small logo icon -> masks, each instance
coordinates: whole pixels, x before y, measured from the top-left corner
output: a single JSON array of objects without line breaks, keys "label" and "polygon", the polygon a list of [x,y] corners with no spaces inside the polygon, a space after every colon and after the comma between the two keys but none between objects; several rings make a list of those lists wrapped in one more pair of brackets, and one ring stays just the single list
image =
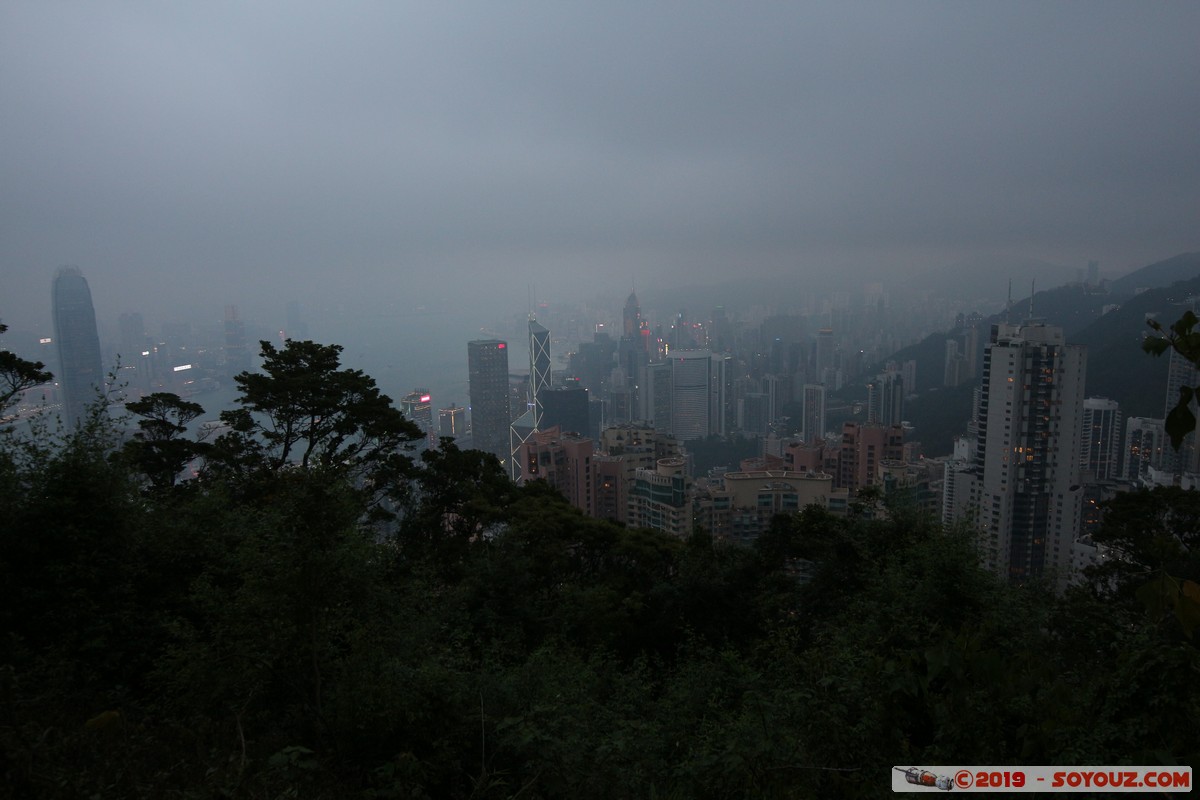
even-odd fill
[{"label": "small logo icon", "polygon": [[969,788],[973,786],[974,780],[972,773],[967,770],[959,770],[954,777],[954,784],[960,788]]},{"label": "small logo icon", "polygon": [[[913,767],[906,769],[894,766],[894,770],[901,772],[905,777],[907,783],[948,791],[954,788],[956,781],[960,787],[964,785],[961,780],[966,771],[961,771],[952,779],[946,776],[939,776],[929,771]],[[967,773],[966,780],[971,782],[971,776]],[[970,782],[965,785],[969,786]]]}]

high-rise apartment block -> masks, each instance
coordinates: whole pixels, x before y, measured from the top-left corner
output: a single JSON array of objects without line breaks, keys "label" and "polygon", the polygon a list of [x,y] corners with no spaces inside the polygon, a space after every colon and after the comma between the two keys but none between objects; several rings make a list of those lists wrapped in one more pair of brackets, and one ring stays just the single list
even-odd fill
[{"label": "high-rise apartment block", "polygon": [[1067,345],[1061,328],[1035,323],[1023,325],[994,324],[984,356],[981,393],[977,420],[978,438],[973,469],[955,476],[966,484],[955,488],[956,499],[969,507],[948,510],[948,517],[968,519],[978,528],[981,559],[989,569],[1016,582],[1055,573],[1064,581],[1071,567],[1072,546],[1080,528],[1082,489],[1080,482],[1080,452],[1086,354],[1082,347]]},{"label": "high-rise apartment block", "polygon": [[1155,418],[1129,417],[1126,424],[1121,475],[1125,480],[1140,481],[1146,478],[1151,469],[1158,470],[1163,468],[1164,460],[1170,449],[1166,435],[1164,420]]},{"label": "high-rise apartment block", "polygon": [[629,424],[607,427],[601,434],[599,445],[600,453],[596,455],[593,462],[596,470],[595,511],[597,517],[625,523],[629,520],[629,495],[638,469],[654,469],[659,460],[680,457],[680,443],[668,433],[648,426]]},{"label": "high-rise apartment block", "polygon": [[94,309],[90,289],[86,280],[77,267],[61,267],[54,279],[52,289],[53,319],[59,359],[59,378],[64,402],[64,421],[68,427],[75,427],[85,417],[88,406],[100,399],[105,383]]},{"label": "high-rise apartment block", "polygon": [[595,516],[593,460],[594,443],[590,438],[571,433],[563,433],[556,425],[533,433],[520,447],[518,457],[522,472],[521,481],[544,480],[561,493],[574,506],[589,516]]},{"label": "high-rise apartment block", "polygon": [[847,489],[852,496],[865,486],[874,485],[878,482],[882,463],[886,461],[903,461],[903,429],[898,425],[861,424],[856,422],[844,422],[839,461],[839,473],[838,488]]},{"label": "high-rise apartment block", "polygon": [[511,418],[508,353],[506,341],[493,340],[474,340],[468,343],[469,393],[474,448],[494,454],[505,464],[510,457],[509,432]]},{"label": "high-rise apartment block", "polygon": [[628,514],[627,524],[631,527],[656,529],[684,539],[692,533],[694,515],[692,499],[690,495],[691,481],[687,474],[685,458],[661,458],[653,468],[637,468],[629,493]]}]

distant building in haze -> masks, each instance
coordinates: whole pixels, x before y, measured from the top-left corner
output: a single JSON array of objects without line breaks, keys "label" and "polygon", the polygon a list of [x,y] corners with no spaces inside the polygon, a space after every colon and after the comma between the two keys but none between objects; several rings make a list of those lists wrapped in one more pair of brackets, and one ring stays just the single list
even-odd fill
[{"label": "distant building in haze", "polygon": [[418,388],[401,398],[400,409],[403,415],[417,426],[425,436],[429,444],[433,444],[434,427],[432,411],[432,398],[428,389]]},{"label": "distant building in haze", "polygon": [[[726,429],[727,357],[712,354],[709,350],[674,350],[664,363],[670,366],[670,421],[668,431],[681,441],[704,438],[711,435],[725,435]],[[656,406],[661,398],[659,386],[655,386]],[[661,426],[656,418],[655,427]]]},{"label": "distant building in haze", "polygon": [[802,409],[802,437],[807,445],[819,444],[825,435],[826,422],[825,399],[825,386],[821,384],[805,384],[803,388]]},{"label": "distant building in haze", "polygon": [[495,454],[504,464],[510,459],[509,432],[511,417],[509,386],[509,369],[507,343],[500,340],[475,340],[468,342],[469,389],[473,448]]},{"label": "distant building in haze", "polygon": [[466,432],[465,409],[452,403],[448,408],[439,409],[439,433],[441,437],[458,438]]},{"label": "distant building in haze", "polygon": [[76,427],[85,416],[88,406],[100,400],[105,384],[95,314],[90,289],[86,280],[77,267],[61,267],[52,284],[53,319],[59,359],[59,378],[64,402],[64,421],[68,427]]},{"label": "distant building in haze", "polygon": [[538,430],[547,430],[556,426],[565,434],[573,434],[593,438],[598,432],[592,433],[589,414],[589,392],[585,389],[577,386],[548,388],[541,391],[539,398],[542,408],[542,416]]},{"label": "distant building in haze", "polygon": [[244,323],[239,317],[237,305],[229,305],[225,307],[224,328],[224,345],[226,372],[228,376],[232,377],[250,369],[250,355],[247,347]]},{"label": "distant building in haze", "polygon": [[884,425],[899,425],[903,421],[905,389],[902,376],[899,372],[891,371],[879,375],[868,384],[868,422]]}]

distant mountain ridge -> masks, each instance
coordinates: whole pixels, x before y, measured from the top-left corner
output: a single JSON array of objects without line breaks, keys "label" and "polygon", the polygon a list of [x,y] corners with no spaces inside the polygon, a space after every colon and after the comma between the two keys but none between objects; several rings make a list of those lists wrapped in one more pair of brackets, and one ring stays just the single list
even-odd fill
[{"label": "distant mountain ridge", "polygon": [[[1032,305],[1034,318],[1062,327],[1070,343],[1088,346],[1087,396],[1104,396],[1119,402],[1122,416],[1160,416],[1164,413],[1167,359],[1150,357],[1141,350],[1141,342],[1148,329],[1145,320],[1152,313],[1165,322],[1172,322],[1183,312],[1186,299],[1200,295],[1200,253],[1186,253],[1146,266],[1108,284],[1106,292],[1077,282],[1035,293]],[[917,362],[918,397],[910,402],[906,415],[914,427],[914,439],[921,441],[927,455],[950,453],[954,436],[961,433],[970,415],[971,392],[962,388],[942,388],[945,342],[954,332],[945,330],[894,354],[888,360]],[[979,356],[986,344],[991,324],[1006,320],[1007,311],[985,318],[979,337]],[[1013,303],[1011,321],[1018,322],[1028,317],[1029,297]],[[1104,314],[1105,307],[1120,306]],[[1144,287],[1152,287],[1135,295],[1135,291]]]},{"label": "distant mountain ridge", "polygon": [[1014,291],[1023,292],[1036,283],[1048,288],[1065,284],[1074,280],[1077,270],[1072,268],[1028,257],[997,257],[989,256],[965,260],[921,273],[906,282],[907,288],[930,291],[939,296],[961,298],[978,297],[992,302],[991,308],[1003,305],[1010,281]]},{"label": "distant mountain ridge", "polygon": [[1200,252],[1192,252],[1178,255],[1137,270],[1113,281],[1110,288],[1114,294],[1133,295],[1138,288],[1147,288],[1166,287],[1178,282],[1188,280],[1200,274]]}]

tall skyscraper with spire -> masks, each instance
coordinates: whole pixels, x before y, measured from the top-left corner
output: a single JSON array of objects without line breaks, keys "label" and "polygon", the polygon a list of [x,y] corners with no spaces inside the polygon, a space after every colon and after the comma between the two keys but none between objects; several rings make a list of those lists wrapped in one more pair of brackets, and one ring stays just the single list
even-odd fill
[{"label": "tall skyscraper with spire", "polygon": [[519,459],[522,445],[541,429],[543,410],[543,397],[551,388],[552,370],[550,332],[531,315],[528,324],[530,369],[529,373],[528,410],[511,424],[509,437],[510,451],[510,476],[517,481],[522,474]]},{"label": "tall skyscraper with spire", "polygon": [[533,421],[535,427],[540,427],[543,413],[543,395],[551,388],[552,372],[550,331],[539,323],[532,317],[528,322],[530,353],[530,375],[529,398],[530,408],[534,414]]},{"label": "tall skyscraper with spire", "polygon": [[105,384],[94,309],[89,285],[77,267],[66,266],[59,269],[52,286],[53,319],[59,359],[59,378],[64,402],[64,421],[68,427],[76,427],[85,416],[88,406],[99,398]]}]

